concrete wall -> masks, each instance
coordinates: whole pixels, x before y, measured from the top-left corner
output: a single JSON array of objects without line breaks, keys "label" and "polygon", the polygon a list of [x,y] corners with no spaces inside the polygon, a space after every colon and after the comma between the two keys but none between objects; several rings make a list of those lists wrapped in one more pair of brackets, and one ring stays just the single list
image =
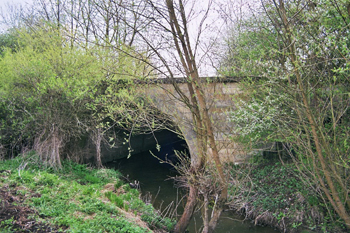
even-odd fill
[{"label": "concrete wall", "polygon": [[[233,142],[230,138],[232,135],[234,125],[229,120],[229,112],[235,108],[233,99],[235,95],[239,95],[240,93],[237,82],[222,83],[220,82],[212,82],[203,84],[206,97],[208,110],[214,124],[214,128],[217,145],[222,162],[242,162],[246,157],[246,153],[241,146]],[[183,99],[175,89],[172,83],[162,83],[160,84],[149,84],[145,90],[146,94],[151,98],[156,107],[169,116],[182,132],[185,138],[191,152],[195,153],[197,149],[195,148],[196,144],[196,136],[194,130],[192,117],[191,113],[185,103],[182,101]],[[187,87],[187,83],[177,83],[177,85],[182,92],[189,98],[189,93]]]}]

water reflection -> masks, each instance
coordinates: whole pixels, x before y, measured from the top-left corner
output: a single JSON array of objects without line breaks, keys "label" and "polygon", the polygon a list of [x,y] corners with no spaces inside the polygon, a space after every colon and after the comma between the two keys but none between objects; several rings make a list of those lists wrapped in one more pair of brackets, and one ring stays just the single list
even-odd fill
[{"label": "water reflection", "polygon": [[[106,164],[107,167],[112,167],[119,170],[132,181],[136,180],[140,182],[141,190],[143,194],[148,193],[149,192],[152,197],[152,204],[157,208],[163,209],[170,204],[174,203],[182,197],[181,190],[174,187],[174,182],[172,178],[178,174],[168,165],[160,163],[158,159],[154,158],[149,152],[146,152],[131,156],[129,159],[122,159],[112,163]],[[248,221],[243,221],[243,217],[231,212],[223,212],[215,231],[217,233],[267,233],[276,232],[272,228],[255,226]],[[200,213],[196,213],[189,227],[189,232],[192,233],[200,232],[200,228],[202,224]],[[178,211],[181,211],[181,205]]]}]

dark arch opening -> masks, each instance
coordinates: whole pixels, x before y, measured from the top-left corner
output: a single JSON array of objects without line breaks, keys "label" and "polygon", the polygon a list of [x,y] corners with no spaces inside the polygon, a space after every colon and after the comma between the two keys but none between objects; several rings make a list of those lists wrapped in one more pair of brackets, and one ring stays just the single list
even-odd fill
[{"label": "dark arch opening", "polygon": [[[165,207],[176,199],[177,190],[174,186],[174,180],[170,178],[178,175],[177,171],[168,163],[161,162],[163,161],[170,160],[176,164],[175,150],[184,152],[189,155],[186,141],[182,139],[176,134],[165,129],[164,131],[156,134],[156,136],[161,136],[172,139],[171,141],[156,139],[160,144],[160,149],[156,149],[156,143],[155,139],[148,138],[148,140],[154,140],[154,144],[153,148],[147,151],[141,151],[138,153],[132,155],[128,158],[122,158],[105,164],[106,167],[118,169],[123,175],[126,180],[131,183],[135,181],[139,182],[141,191],[143,196],[148,196],[150,202],[157,208]],[[151,135],[145,135],[148,137],[154,137]]]}]

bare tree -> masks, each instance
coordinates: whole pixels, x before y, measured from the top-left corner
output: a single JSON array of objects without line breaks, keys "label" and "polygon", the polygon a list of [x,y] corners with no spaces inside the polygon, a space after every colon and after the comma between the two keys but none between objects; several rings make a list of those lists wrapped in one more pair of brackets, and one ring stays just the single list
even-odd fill
[{"label": "bare tree", "polygon": [[[164,76],[165,79],[172,83],[178,99],[187,108],[191,116],[185,120],[190,121],[191,129],[182,130],[183,135],[189,146],[191,157],[190,169],[188,169],[186,175],[187,185],[189,192],[186,205],[184,211],[175,228],[174,232],[184,232],[188,225],[195,209],[199,196],[202,195],[205,204],[204,215],[204,225],[203,232],[213,232],[223,208],[227,198],[227,184],[222,165],[220,160],[213,127],[213,123],[208,112],[208,102],[204,87],[205,83],[199,76],[198,65],[195,55],[200,43],[201,34],[204,30],[204,26],[212,5],[212,1],[209,1],[203,11],[199,22],[198,33],[195,40],[190,39],[194,32],[189,30],[191,26],[189,19],[194,15],[199,18],[198,12],[195,12],[195,7],[196,1],[190,2],[180,0],[176,2],[168,0],[163,3],[155,1],[146,0],[142,1],[138,1],[138,7],[135,7],[135,3],[130,4],[124,3],[120,5],[134,16],[130,22],[130,18],[125,21],[125,25],[130,28],[135,33],[134,37],[139,46],[136,50],[148,53],[151,60],[143,61],[149,63],[160,76]],[[208,173],[208,160],[210,156],[214,162],[215,171],[218,176],[217,184],[219,187],[217,190],[215,204],[210,218],[208,212],[208,204],[210,200],[207,194],[200,191],[200,180],[204,174]],[[176,75],[183,75],[186,85],[186,90],[182,90],[179,86],[176,80]],[[180,129],[183,127],[188,127],[187,122],[178,122]],[[134,19],[138,19],[141,23],[135,24]]]}]

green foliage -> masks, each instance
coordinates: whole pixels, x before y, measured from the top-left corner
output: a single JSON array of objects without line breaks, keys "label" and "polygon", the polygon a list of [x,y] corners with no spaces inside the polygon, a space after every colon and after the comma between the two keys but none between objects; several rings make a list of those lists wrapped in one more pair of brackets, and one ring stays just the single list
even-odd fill
[{"label": "green foliage", "polygon": [[[294,141],[293,136],[302,133],[302,129],[298,129],[305,119],[305,111],[298,103],[298,97],[295,80],[295,76],[289,56],[288,45],[284,44],[282,23],[275,25],[281,20],[276,9],[267,1],[264,6],[266,11],[245,20],[240,25],[233,29],[233,33],[228,39],[228,50],[234,54],[228,54],[222,68],[225,75],[242,76],[251,76],[260,77],[259,79],[249,78],[242,79],[242,89],[250,94],[236,104],[238,110],[233,113],[231,120],[239,125],[240,140],[254,143],[264,141]],[[324,131],[333,134],[331,127],[337,122],[333,120],[344,114],[344,120],[348,118],[346,94],[349,90],[348,79],[349,64],[345,62],[348,58],[350,45],[346,23],[339,11],[346,12],[346,5],[343,1],[339,1],[339,9],[329,1],[314,1],[315,7],[309,7],[305,1],[299,3],[292,1],[285,4],[287,16],[294,23],[292,28],[295,38],[295,44],[300,60],[297,68],[301,73],[304,82],[305,88],[311,88],[308,95],[313,112],[316,116],[317,122],[324,125]],[[347,138],[340,135],[348,135],[347,122],[336,127],[337,133],[341,138],[335,148],[346,151],[342,143]],[[302,119],[298,118],[298,114],[303,115]],[[306,4],[302,11],[300,6]],[[327,120],[331,124],[323,124]],[[317,100],[318,104],[310,100]],[[329,104],[330,108],[323,108]],[[329,59],[333,61],[328,63]]]},{"label": "green foliage", "polygon": [[20,46],[19,36],[17,32],[13,29],[9,29],[9,30],[1,34],[0,35],[0,56],[3,56],[6,50],[10,50],[13,53],[17,51],[17,50],[21,45]]},{"label": "green foliage", "polygon": [[[149,224],[150,228],[162,228],[168,230],[166,231],[171,231],[175,225],[175,221],[169,218],[161,216],[154,208],[152,205],[146,205],[143,201],[139,199],[139,192],[135,189],[128,189],[127,193],[121,195],[117,195],[117,194],[109,191],[105,193],[105,196],[113,203],[117,206],[126,210],[126,211],[130,210],[134,211],[135,215],[140,214],[142,220]],[[124,185],[123,187],[129,187],[128,185]]]},{"label": "green foliage", "polygon": [[0,224],[1,229],[5,231],[3,232],[12,232],[13,224],[13,220],[14,222],[13,216],[12,218],[5,220],[1,221]]},{"label": "green foliage", "polygon": [[[0,149],[0,156],[15,156],[23,150],[35,149],[42,160],[46,161],[48,166],[61,166],[60,161],[69,150],[77,150],[75,142],[79,141],[82,137],[89,137],[94,142],[97,130],[102,138],[110,132],[113,144],[115,125],[128,130],[132,124],[135,132],[142,127],[142,122],[135,123],[135,119],[142,111],[145,102],[135,90],[135,79],[143,78],[145,63],[107,47],[90,46],[88,50],[77,45],[72,47],[57,27],[50,22],[41,21],[32,28],[24,28],[14,29],[6,34],[0,35],[0,45],[4,46],[0,62]],[[125,46],[125,51],[129,48]]]},{"label": "green foliage", "polygon": [[106,192],[105,195],[110,201],[116,204],[116,206],[118,206],[120,208],[124,208],[124,200],[122,198],[111,192]]},{"label": "green foliage", "polygon": [[236,180],[240,181],[238,185],[229,185],[229,201],[239,208],[243,206],[249,218],[255,218],[264,214],[274,217],[267,219],[265,223],[271,224],[281,230],[295,228],[301,228],[305,227],[311,229],[316,227],[326,226],[326,229],[334,229],[339,228],[339,224],[334,222],[334,213],[329,213],[323,203],[322,198],[316,191],[315,188],[308,185],[298,176],[298,172],[295,172],[294,164],[287,164],[283,165],[277,163],[272,165],[268,164],[245,165],[239,166],[235,165],[229,168],[230,176]]},{"label": "green foliage", "polygon": [[[115,193],[109,192],[105,194],[112,203],[106,203],[102,201],[100,192],[105,184],[116,182],[121,182],[118,178],[120,173],[114,170],[104,169],[97,170],[65,160],[61,170],[56,170],[34,163],[35,159],[33,157],[24,159],[19,157],[11,160],[6,160],[0,164],[0,169],[12,170],[4,180],[2,175],[0,181],[0,186],[9,185],[13,184],[12,187],[23,187],[29,197],[35,192],[33,197],[25,199],[25,204],[34,208],[38,211],[37,221],[42,221],[46,223],[66,228],[65,232],[118,232],[139,233],[148,231],[138,226],[131,220],[126,218],[118,211],[117,206],[123,208],[127,212],[129,209],[129,202],[137,202],[139,207],[134,211],[144,214],[152,214],[152,216],[158,216],[153,208],[145,210],[146,204],[139,199],[139,194],[137,190],[133,190],[118,197]],[[12,219],[0,223],[1,228],[11,231]],[[164,226],[159,224],[160,228]]]},{"label": "green foliage", "polygon": [[48,173],[43,173],[42,175],[39,171],[39,175],[36,177],[35,184],[41,186],[46,186],[50,187],[58,185],[59,181],[59,177],[57,175]]},{"label": "green foliage", "polygon": [[141,215],[141,219],[146,222],[153,228],[164,228],[168,231],[171,231],[174,227],[176,222],[175,221],[168,218],[162,217],[158,214],[155,214],[155,211],[152,205],[147,205],[143,207],[143,214]]},{"label": "green foliage", "polygon": [[282,141],[283,139],[278,133],[278,131],[283,131],[288,125],[284,122],[282,122],[286,115],[293,116],[294,114],[292,110],[285,108],[284,102],[288,100],[287,96],[281,94],[277,97],[272,97],[269,95],[262,97],[254,98],[255,94],[249,102],[241,100],[237,101],[237,109],[231,113],[230,120],[236,123],[239,127],[235,128],[237,136],[239,134],[238,140],[246,144],[250,143],[254,145],[264,142],[270,142],[275,140]]},{"label": "green foliage", "polygon": [[99,183],[100,181],[101,180],[97,177],[93,176],[89,174],[86,174],[84,178],[84,180],[88,181],[90,183]]},{"label": "green foliage", "polygon": [[248,18],[240,24],[233,27],[231,32],[226,40],[227,47],[227,53],[222,61],[221,68],[221,73],[227,76],[263,77],[269,74],[274,74],[279,68],[279,61],[280,50],[279,52],[280,41],[278,41],[278,33],[269,23],[265,15],[257,15],[257,17]]},{"label": "green foliage", "polygon": [[[80,126],[76,122],[80,117],[82,122],[86,111],[84,104],[94,82],[103,77],[103,73],[98,74],[98,60],[93,56],[81,50],[55,46],[60,39],[52,31],[38,30],[35,35],[20,31],[20,39],[26,44],[14,53],[7,50],[0,61],[0,78],[1,84],[0,99],[5,102],[0,106],[4,116],[1,120],[6,124],[2,124],[0,130],[5,132],[11,129],[10,134],[5,134],[0,143],[10,149],[15,144],[19,146],[25,143],[30,147],[36,139],[37,150],[42,156],[43,160],[53,160],[48,153],[52,145],[45,145],[44,141],[57,140],[58,148],[64,146],[68,138],[80,137],[83,132]],[[21,138],[16,141],[11,140],[12,135]],[[53,165],[58,161],[50,161]],[[55,151],[56,147],[51,149]]]},{"label": "green foliage", "polygon": [[90,233],[97,232],[110,232],[131,233],[143,233],[148,232],[148,231],[138,226],[135,226],[135,224],[126,220],[122,218],[117,218],[116,220],[105,214],[100,214],[102,215],[96,215],[93,219],[89,219],[84,221],[77,227],[73,226],[71,230],[71,232],[92,232]]},{"label": "green foliage", "polygon": [[[247,91],[245,95],[240,92],[241,101],[237,101],[237,111],[232,113],[230,120],[238,125],[236,133],[238,139],[249,147],[258,147],[267,142],[282,142],[287,148],[303,178],[323,192],[325,206],[336,211],[349,227],[348,195],[350,187],[347,177],[348,172],[349,150],[348,139],[350,135],[349,121],[350,107],[349,64],[350,54],[348,1],[332,1],[296,1],[263,2],[263,11],[243,22],[244,28],[236,35],[232,37],[230,47],[235,54],[227,58],[227,66],[223,67],[224,71],[234,75],[260,76],[260,78],[245,78],[241,89]],[[308,203],[313,206],[318,203],[312,196],[308,198]],[[274,204],[266,201],[268,206]],[[251,66],[251,70],[246,69]]]},{"label": "green foliage", "polygon": [[[302,182],[297,180],[292,174],[289,170],[282,166],[268,166],[259,167],[256,171],[252,173],[252,179],[259,181],[265,180],[262,182],[258,182],[263,184],[254,188],[256,195],[262,195],[263,193],[263,198],[261,197],[253,201],[253,205],[257,208],[270,209],[271,211],[275,211],[279,209],[283,209],[290,206],[288,198],[296,198],[292,195],[305,188]],[[253,198],[251,199],[255,199],[255,194]]]},{"label": "green foliage", "polygon": [[124,182],[122,180],[118,180],[115,184],[114,186],[115,190],[119,189],[123,184]]}]

